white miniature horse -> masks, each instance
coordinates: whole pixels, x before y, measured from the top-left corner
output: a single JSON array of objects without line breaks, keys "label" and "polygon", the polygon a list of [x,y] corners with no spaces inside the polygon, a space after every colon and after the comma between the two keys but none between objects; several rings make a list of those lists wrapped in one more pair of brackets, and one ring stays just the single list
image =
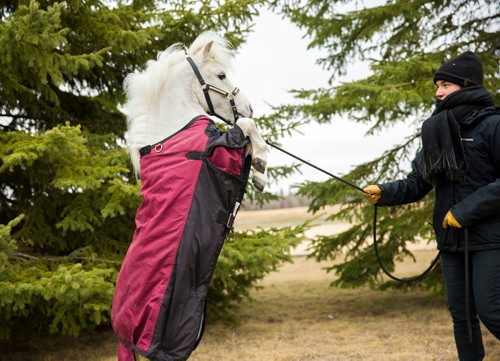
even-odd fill
[{"label": "white miniature horse", "polygon": [[258,132],[252,117],[253,111],[248,99],[232,83],[229,76],[233,55],[228,42],[213,32],[205,32],[199,36],[187,50],[180,44],[175,44],[159,54],[157,60],[149,61],[143,72],[130,74],[125,81],[127,100],[125,107],[128,123],[127,140],[134,169],[138,174],[140,157],[139,149],[145,146],[154,144],[179,130],[195,117],[204,114],[215,114],[223,119],[229,119],[240,127],[245,135],[251,142],[247,149],[247,153],[252,152],[253,182],[257,189],[262,190],[267,182],[266,166],[267,162],[267,150],[265,142]]}]

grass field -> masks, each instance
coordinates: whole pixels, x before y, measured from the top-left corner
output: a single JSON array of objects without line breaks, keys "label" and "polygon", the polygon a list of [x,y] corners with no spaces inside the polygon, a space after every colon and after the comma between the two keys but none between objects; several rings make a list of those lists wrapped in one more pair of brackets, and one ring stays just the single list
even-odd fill
[{"label": "grass field", "polygon": [[[340,289],[328,287],[334,276],[322,270],[326,263],[318,263],[303,256],[295,256],[293,264],[285,264],[278,271],[268,275],[260,284],[263,288],[252,293],[254,300],[243,305],[236,315],[240,322],[237,326],[221,322],[207,325],[203,341],[190,359],[194,361],[246,361],[359,360],[444,360],[456,360],[451,321],[444,299],[434,299],[421,292],[384,292],[367,289]],[[0,358],[8,360],[57,361],[61,360],[76,361],[116,361],[116,341],[110,330],[102,330],[95,334],[83,336],[77,339],[66,338],[55,343],[42,345],[40,350],[23,350]],[[289,218],[277,211],[269,213],[241,213],[240,220],[247,225],[258,224],[265,227],[264,220],[285,224],[291,219],[293,223],[306,217],[304,209],[288,210]],[[405,263],[398,266],[398,274],[403,276],[413,274],[427,266],[435,254],[434,250],[423,249],[415,251],[418,263]],[[500,343],[487,331],[483,332],[488,361],[500,360]],[[321,226],[343,227],[339,223]]]}]

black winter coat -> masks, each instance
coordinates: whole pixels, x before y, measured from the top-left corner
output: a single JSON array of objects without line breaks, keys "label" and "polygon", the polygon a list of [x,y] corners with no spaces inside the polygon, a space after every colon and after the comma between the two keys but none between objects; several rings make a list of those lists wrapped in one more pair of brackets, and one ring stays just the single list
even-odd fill
[{"label": "black winter coat", "polygon": [[[460,224],[468,229],[470,250],[479,250],[500,248],[500,111],[494,107],[487,107],[470,113],[460,124],[462,141],[468,166],[464,181],[453,182],[444,177],[439,178],[435,190],[435,202],[433,218],[433,224],[438,243],[438,248],[451,251],[464,250],[464,230],[450,227],[447,240],[443,247],[446,232],[441,223],[449,209]],[[412,171],[405,179],[379,185],[382,191],[380,200],[377,205],[384,206],[411,203],[419,200],[431,191],[433,186],[424,180],[419,171],[422,154],[421,150],[412,163]]]}]

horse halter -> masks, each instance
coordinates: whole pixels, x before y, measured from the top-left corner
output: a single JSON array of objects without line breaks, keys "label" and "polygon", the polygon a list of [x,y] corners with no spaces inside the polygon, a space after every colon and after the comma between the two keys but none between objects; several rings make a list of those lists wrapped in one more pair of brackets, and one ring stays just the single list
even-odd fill
[{"label": "horse halter", "polygon": [[239,119],[239,115],[234,99],[239,91],[239,87],[235,87],[230,93],[220,88],[205,82],[198,68],[192,58],[186,53],[186,59],[189,63],[195,74],[203,90],[206,101],[209,108],[208,113],[210,115],[215,115],[229,124],[233,124],[215,112],[209,93],[210,89],[211,90],[223,96],[229,100],[232,110],[234,118],[234,124]]}]

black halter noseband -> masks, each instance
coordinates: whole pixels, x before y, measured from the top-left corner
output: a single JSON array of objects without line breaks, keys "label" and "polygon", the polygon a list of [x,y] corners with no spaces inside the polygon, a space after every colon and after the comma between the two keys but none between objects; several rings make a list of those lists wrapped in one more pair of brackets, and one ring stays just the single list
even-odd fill
[{"label": "black halter noseband", "polygon": [[[211,84],[207,84],[204,80],[198,68],[193,60],[190,56],[186,54],[186,59],[189,63],[195,74],[203,90],[206,101],[209,108],[207,114],[216,116],[224,121],[229,124],[237,123],[235,122],[239,119],[239,115],[234,99],[239,91],[239,87],[236,87],[230,92],[224,90]],[[209,93],[210,90],[214,91],[229,100],[232,110],[234,118],[234,122],[229,121],[215,112]]]}]

